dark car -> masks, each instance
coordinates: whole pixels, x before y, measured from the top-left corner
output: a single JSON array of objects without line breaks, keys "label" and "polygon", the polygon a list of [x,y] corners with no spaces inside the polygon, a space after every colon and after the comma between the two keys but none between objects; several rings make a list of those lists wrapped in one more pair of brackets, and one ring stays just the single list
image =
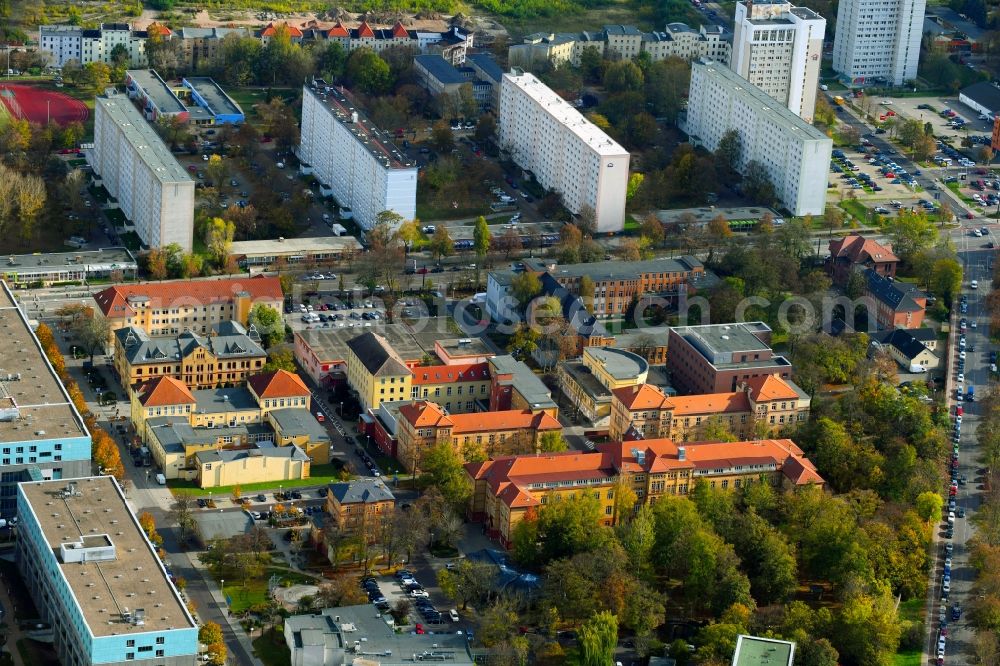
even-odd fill
[{"label": "dark car", "polygon": [[301,492],[297,491],[292,491],[290,494],[291,498],[297,500],[302,498],[302,496]]},{"label": "dark car", "polygon": [[197,500],[197,506],[200,508],[206,508],[207,506],[207,502],[205,499],[199,498]]},{"label": "dark car", "polygon": [[258,494],[256,497],[256,501],[259,502],[266,502],[266,496],[263,494]]}]

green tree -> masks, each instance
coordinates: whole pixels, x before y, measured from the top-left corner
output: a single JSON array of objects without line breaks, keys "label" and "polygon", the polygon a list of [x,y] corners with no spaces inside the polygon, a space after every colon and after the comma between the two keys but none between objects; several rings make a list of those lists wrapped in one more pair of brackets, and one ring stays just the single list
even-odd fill
[{"label": "green tree", "polygon": [[464,512],[466,504],[472,493],[472,484],[463,466],[463,461],[455,450],[450,441],[441,441],[425,451],[419,466],[430,485],[436,487],[449,505],[459,512]]},{"label": "green tree", "polygon": [[285,335],[284,326],[279,312],[273,308],[262,303],[257,303],[252,307],[248,316],[248,324],[254,327],[261,339],[263,345],[266,349],[282,341]]},{"label": "green tree", "polygon": [[775,187],[766,168],[763,164],[755,160],[751,160],[745,166],[742,185],[744,193],[750,200],[762,205],[771,205],[775,201],[776,195]]},{"label": "green tree", "polygon": [[608,65],[604,73],[603,82],[606,89],[609,94],[633,91],[642,91],[644,84],[644,76],[640,67],[630,60],[621,60]]},{"label": "green tree", "polygon": [[508,342],[507,349],[516,359],[523,360],[529,357],[533,352],[537,350],[540,337],[540,333],[532,327],[522,324],[514,333]]},{"label": "green tree", "polygon": [[730,429],[727,423],[719,416],[708,418],[705,422],[704,421],[698,434],[698,440],[703,441],[730,442],[734,442],[738,440],[736,436]]},{"label": "green tree", "polygon": [[588,493],[580,492],[567,496],[553,496],[548,503],[542,506],[537,513],[539,534],[541,542],[540,554],[541,560],[545,562],[583,552],[597,545],[594,535],[595,529],[603,518],[600,500]]},{"label": "green tree", "polygon": [[348,57],[345,70],[345,76],[351,85],[370,95],[380,95],[386,93],[391,87],[393,82],[390,68],[387,62],[369,48],[363,47],[353,50]]},{"label": "green tree", "polygon": [[892,241],[893,251],[904,261],[908,261],[921,250],[930,247],[937,240],[938,232],[934,225],[924,213],[910,211],[904,209],[886,222],[885,231]]},{"label": "green tree", "polygon": [[556,431],[544,432],[539,438],[538,450],[543,453],[562,452],[568,450],[568,444],[560,432]]},{"label": "green tree", "polygon": [[481,260],[485,258],[489,252],[490,246],[491,235],[489,227],[485,217],[479,216],[476,221],[474,229],[474,248],[476,256]]},{"label": "green tree", "polygon": [[581,276],[578,288],[578,295],[583,301],[588,311],[593,315],[595,292],[595,284],[593,280],[590,276],[585,274],[586,275]]},{"label": "green tree", "polygon": [[836,666],[840,663],[839,658],[839,653],[826,638],[798,641],[795,659],[796,666]]},{"label": "green tree", "polygon": [[212,217],[206,225],[205,238],[206,248],[218,266],[224,265],[226,261],[235,233],[235,224],[218,217]]},{"label": "green tree", "polygon": [[314,48],[315,62],[315,71],[328,81],[335,81],[340,80],[344,73],[347,60],[347,54],[342,44],[336,41],[331,40],[324,46]]},{"label": "green tree", "polygon": [[264,372],[270,372],[283,369],[289,372],[296,372],[296,367],[293,354],[291,350],[286,348],[272,348],[268,354],[268,359],[261,371]]},{"label": "green tree", "polygon": [[446,120],[438,120],[432,127],[431,143],[436,151],[443,153],[450,151],[454,146],[454,136],[450,126]]},{"label": "green tree", "polygon": [[454,243],[446,226],[442,225],[438,225],[429,243],[429,247],[435,259],[450,256],[454,253]]},{"label": "green tree", "polygon": [[584,666],[606,666],[614,662],[614,653],[617,646],[618,636],[618,618],[606,610],[593,616],[580,627],[578,634],[578,638],[580,646],[581,662]]},{"label": "green tree", "polygon": [[523,310],[530,302],[533,299],[541,293],[542,289],[541,281],[537,275],[528,271],[523,271],[514,277],[511,281],[511,294]]},{"label": "green tree", "polygon": [[731,173],[735,172],[739,165],[742,152],[742,138],[738,129],[733,128],[726,131],[720,139],[714,154],[717,162],[722,168]]},{"label": "green tree", "polygon": [[949,305],[961,290],[963,277],[962,265],[954,258],[944,258],[936,261],[933,265],[930,283],[930,289],[933,294],[944,300]]},{"label": "green tree", "polygon": [[108,64],[101,61],[95,61],[86,64],[83,68],[83,78],[85,86],[95,93],[99,93],[109,86],[111,81],[111,70]]},{"label": "green tree", "polygon": [[850,593],[845,600],[836,621],[835,633],[831,637],[844,663],[861,665],[886,666],[894,663],[893,657],[898,647],[901,635],[901,625],[896,609],[895,600],[888,590],[881,590],[873,593],[866,593],[859,591]]}]

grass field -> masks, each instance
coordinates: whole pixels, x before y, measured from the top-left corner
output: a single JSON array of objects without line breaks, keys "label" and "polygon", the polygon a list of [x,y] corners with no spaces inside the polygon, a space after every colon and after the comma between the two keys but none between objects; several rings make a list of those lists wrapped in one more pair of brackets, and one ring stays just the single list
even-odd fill
[{"label": "grass field", "polygon": [[[267,100],[268,88],[253,88],[237,88],[227,89],[227,92],[231,98],[239,104],[248,120],[255,120],[259,117],[254,106]],[[299,93],[298,89],[284,88],[270,88],[271,97],[277,96],[283,99],[287,102],[296,98]]]},{"label": "grass field", "polygon": [[499,17],[495,19],[506,27],[511,37],[511,43],[519,43],[523,36],[538,31],[549,32],[569,32],[599,30],[605,25],[635,25],[641,30],[663,30],[663,26],[655,26],[646,21],[641,20],[632,3],[627,0],[620,0],[607,7],[588,9],[583,11],[563,13],[548,17],[535,17],[528,19],[519,19],[511,17]]},{"label": "grass field", "polygon": [[[267,482],[239,485],[243,495],[281,488],[288,489],[313,486],[320,486],[340,480],[341,467],[334,464],[312,465],[310,478],[277,482]],[[228,486],[204,489],[197,486],[197,482],[176,479],[168,481],[168,487],[174,495],[185,495],[191,497],[208,497],[210,492],[213,497],[222,498],[230,497],[235,486]]]},{"label": "grass field", "polygon": [[245,586],[238,581],[227,581],[223,591],[227,598],[231,600],[230,609],[235,613],[239,613],[257,604],[265,601],[267,596],[269,579],[272,574],[277,574],[282,580],[295,584],[308,584],[317,583],[316,579],[289,571],[278,569],[266,569],[262,577],[248,580]]},{"label": "grass field", "polygon": [[0,103],[0,129],[6,127],[9,122],[11,117],[8,109],[5,104]]},{"label": "grass field", "polygon": [[278,628],[272,629],[252,641],[254,649],[255,656],[261,660],[265,666],[290,666],[290,654],[283,638],[283,628]]},{"label": "grass field", "polygon": [[859,220],[866,221],[868,216],[868,210],[866,206],[857,200],[847,199],[840,203],[840,207],[845,211]]}]

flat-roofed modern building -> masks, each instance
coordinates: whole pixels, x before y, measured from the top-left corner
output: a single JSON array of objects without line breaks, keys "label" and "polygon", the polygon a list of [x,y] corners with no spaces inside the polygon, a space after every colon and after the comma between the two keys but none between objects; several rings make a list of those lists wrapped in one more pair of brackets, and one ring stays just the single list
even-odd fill
[{"label": "flat-roofed modern building", "polygon": [[188,111],[183,103],[155,70],[149,69],[126,70],[125,85],[127,94],[130,98],[139,100],[144,114],[147,120],[154,122],[161,117],[176,117],[187,122],[189,115]]},{"label": "flat-roofed modern building", "polygon": [[0,517],[10,517],[16,510],[16,484],[22,481],[67,478],[89,474],[91,469],[91,435],[58,376],[46,358],[28,320],[17,306],[12,294],[4,282],[0,295],[0,418]]},{"label": "flat-roofed modern building", "polygon": [[705,60],[693,63],[687,112],[680,124],[692,142],[714,151],[727,131],[734,129],[739,132],[742,146],[738,170],[742,172],[750,161],[762,164],[774,186],[777,199],[794,215],[822,215],[825,209],[829,166],[832,149],[832,140],[760,89],[726,66]]},{"label": "flat-roofed modern building", "polygon": [[194,666],[198,650],[198,628],[114,478],[103,476],[47,481],[31,481],[17,485],[18,513],[21,519],[17,542],[17,561],[25,583],[44,621],[51,622],[55,648],[61,663],[67,666],[84,666],[94,664],[147,664],[151,666]]},{"label": "flat-roofed modern building", "polygon": [[785,381],[791,378],[792,364],[783,356],[775,355],[769,345],[772,331],[765,323],[755,322],[677,327],[671,329],[669,338],[667,366],[676,390],[688,394],[702,394],[734,392],[740,384],[761,376],[776,375]]},{"label": "flat-roofed modern building", "polygon": [[361,251],[363,247],[355,236],[339,236],[298,238],[283,238],[263,240],[249,240],[233,242],[230,246],[229,254],[246,267],[267,267],[282,262],[289,264],[311,263],[322,264],[348,259]]},{"label": "flat-roofed modern building", "polygon": [[301,161],[312,168],[312,174],[331,191],[340,206],[351,209],[354,218],[363,229],[370,229],[375,225],[378,214],[384,211],[393,211],[407,221],[416,217],[417,166],[391,142],[389,134],[379,129],[338,90],[318,79],[303,88],[301,139],[298,154]]},{"label": "flat-roofed modern building", "polygon": [[737,666],[792,666],[795,660],[795,649],[796,645],[794,642],[743,635],[738,635],[732,665]]},{"label": "flat-roofed modern building", "polygon": [[44,253],[25,255],[8,255],[5,260],[0,260],[0,277],[16,288],[25,288],[36,285],[46,287],[58,282],[85,282],[91,279],[108,279],[112,281],[135,280],[138,267],[135,259],[129,250],[123,247],[114,247],[58,253]]},{"label": "flat-roofed modern building", "polygon": [[844,0],[839,3],[833,54],[833,67],[849,85],[866,87],[873,84],[886,83],[897,86],[917,78],[921,41],[923,35],[926,0]]},{"label": "flat-roofed modern building", "polygon": [[498,119],[498,144],[522,169],[530,170],[541,185],[560,194],[566,207],[576,215],[587,206],[596,214],[597,230],[602,233],[622,231],[624,225],[625,203],[630,157],[628,151],[583,116],[571,105],[533,75],[516,71],[504,74],[501,86]]},{"label": "flat-roofed modern building", "polygon": [[156,248],[175,243],[186,251],[191,251],[193,243],[194,181],[189,174],[177,161],[155,131],[125,96],[97,96],[95,103],[94,147],[86,152],[88,160],[109,193],[116,198],[123,214],[132,222],[141,241],[149,248]]},{"label": "flat-roofed modern building", "polygon": [[730,65],[733,70],[808,122],[812,122],[822,56],[826,20],[814,11],[804,7],[796,7],[786,0],[745,0],[737,3],[735,11],[733,49]]},{"label": "flat-roofed modern building", "polygon": [[207,112],[212,124],[216,125],[231,124],[241,124],[246,118],[241,108],[213,79],[206,77],[190,77],[182,79],[182,85],[189,90],[189,94],[192,101]]}]

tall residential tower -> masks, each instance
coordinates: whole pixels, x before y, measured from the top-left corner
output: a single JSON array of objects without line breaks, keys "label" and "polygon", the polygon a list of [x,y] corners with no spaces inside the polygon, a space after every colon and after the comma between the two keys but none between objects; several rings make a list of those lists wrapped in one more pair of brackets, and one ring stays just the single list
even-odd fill
[{"label": "tall residential tower", "polygon": [[867,84],[884,82],[900,85],[917,77],[918,64],[926,0],[841,0],[838,11],[837,30],[834,43],[833,68],[845,78],[849,84],[862,86]]},{"label": "tall residential tower", "polygon": [[745,0],[737,3],[735,13],[733,47],[730,65],[733,70],[775,99],[786,105],[788,109],[808,122],[812,121],[818,84],[826,22],[824,18],[812,10],[804,7],[795,7],[785,0]]}]

